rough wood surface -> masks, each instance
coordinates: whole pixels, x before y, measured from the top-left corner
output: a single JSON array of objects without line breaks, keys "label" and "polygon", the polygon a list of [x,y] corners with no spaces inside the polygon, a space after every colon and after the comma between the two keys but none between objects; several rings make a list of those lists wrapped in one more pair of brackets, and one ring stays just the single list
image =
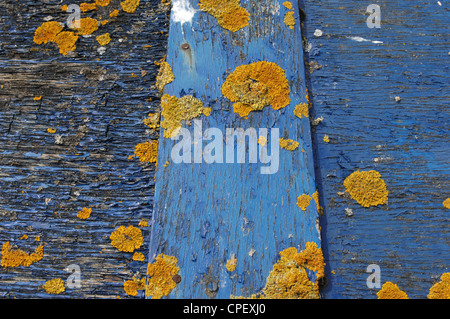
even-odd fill
[{"label": "rough wood surface", "polygon": [[[137,225],[143,219],[151,220],[153,198],[154,164],[142,164],[137,160],[128,160],[128,156],[133,155],[135,145],[158,137],[149,132],[142,122],[151,110],[159,109],[159,94],[154,86],[158,67],[153,61],[161,59],[166,52],[169,8],[158,1],[142,1],[134,13],[122,12],[90,37],[80,37],[75,51],[66,56],[61,55],[54,44],[36,45],[33,41],[34,32],[50,15],[54,21],[64,22],[69,14],[61,10],[61,6],[72,2],[50,1],[8,1],[0,2],[0,85],[0,234],[0,245],[8,241],[29,254],[40,244],[44,245],[44,258],[28,267],[0,268],[0,298],[103,298],[128,297],[123,288],[124,281],[131,280],[132,276],[146,271],[146,263],[132,260],[132,254],[119,251],[112,246],[109,236],[118,226]],[[72,264],[80,265],[81,289],[68,289],[60,295],[49,295],[41,287],[47,280],[55,278],[67,279],[70,274],[63,269]],[[96,36],[109,31],[112,39],[103,54],[99,54]],[[77,218],[77,213],[84,207],[92,207],[91,218],[83,220]],[[81,14],[98,19],[101,14],[99,10]],[[105,10],[120,9],[119,1],[113,1]],[[148,249],[147,240],[138,251],[143,253]],[[148,239],[148,227],[141,227],[144,235]],[[56,129],[55,133],[47,133],[48,128]],[[36,236],[40,236],[40,242],[35,241]],[[28,234],[28,239],[19,239]],[[41,96],[39,102],[33,99]]]}]

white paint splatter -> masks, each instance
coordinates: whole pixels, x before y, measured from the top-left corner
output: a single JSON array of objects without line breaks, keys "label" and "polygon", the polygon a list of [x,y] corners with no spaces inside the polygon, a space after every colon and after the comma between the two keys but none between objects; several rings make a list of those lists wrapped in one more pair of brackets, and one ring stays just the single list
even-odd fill
[{"label": "white paint splatter", "polygon": [[314,36],[317,37],[321,37],[323,35],[323,31],[319,29],[316,29],[314,32]]},{"label": "white paint splatter", "polygon": [[179,22],[182,26],[184,23],[188,23],[192,24],[192,20],[196,12],[196,11],[190,4],[188,0],[173,0],[172,4],[171,19],[175,22]]},{"label": "white paint splatter", "polygon": [[375,44],[381,44],[384,42],[380,41],[375,41],[369,40],[361,37],[355,36],[357,37],[349,37],[349,39],[359,42],[371,42]]}]

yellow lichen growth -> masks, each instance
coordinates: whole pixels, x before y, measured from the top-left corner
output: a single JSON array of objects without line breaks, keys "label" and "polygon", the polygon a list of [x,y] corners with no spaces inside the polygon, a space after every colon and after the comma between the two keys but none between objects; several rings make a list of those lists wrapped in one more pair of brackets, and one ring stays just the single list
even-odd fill
[{"label": "yellow lichen growth", "polygon": [[92,213],[92,208],[89,208],[83,207],[83,209],[77,213],[77,217],[80,219],[85,219],[89,218],[91,213]]},{"label": "yellow lichen growth", "polygon": [[182,126],[182,121],[186,120],[190,120],[198,117],[204,114],[204,109],[203,102],[189,95],[184,96],[180,98],[166,94],[161,97],[161,104],[163,120],[161,123],[161,127],[165,129],[164,133],[164,137],[169,138],[177,135]]},{"label": "yellow lichen growth", "polygon": [[68,10],[68,6],[67,5],[63,5],[62,7],[61,5],[61,10],[63,11],[67,11]]},{"label": "yellow lichen growth", "polygon": [[287,9],[291,10],[293,9],[293,5],[290,1],[286,1],[284,2],[283,3],[283,7],[284,5]]},{"label": "yellow lichen growth", "polygon": [[294,110],[294,115],[300,118],[304,117],[303,116],[307,118],[309,117],[309,107],[307,103],[301,103],[297,105]]},{"label": "yellow lichen growth", "polygon": [[148,116],[149,116],[148,118],[143,120],[143,123],[149,127],[151,129],[156,129],[160,127],[160,113],[149,113]]},{"label": "yellow lichen growth", "polygon": [[95,3],[100,6],[108,6],[110,4],[111,0],[95,0]]},{"label": "yellow lichen growth", "polygon": [[323,140],[325,143],[329,143],[330,141],[329,137],[326,133],[323,138]]},{"label": "yellow lichen growth", "polygon": [[396,283],[395,284],[391,282],[385,282],[387,283],[383,284],[382,288],[377,294],[378,299],[409,299],[407,295],[404,291],[400,290]]},{"label": "yellow lichen growth", "polygon": [[56,37],[54,41],[58,46],[59,48],[59,52],[64,55],[66,55],[70,52],[75,50],[76,49],[76,45],[75,45],[78,39],[78,35],[74,34],[74,32],[68,31],[64,31],[59,33]]},{"label": "yellow lichen growth", "polygon": [[98,30],[99,24],[98,20],[88,17],[85,18],[81,18],[80,20],[76,20],[74,24],[75,25],[79,26],[79,28],[76,28],[78,34],[83,35],[88,35]]},{"label": "yellow lichen growth", "polygon": [[281,138],[279,140],[280,147],[287,150],[292,151],[298,148],[299,146],[299,142],[295,141],[291,139],[287,139]]},{"label": "yellow lichen growth", "polygon": [[443,206],[448,209],[450,209],[450,198],[447,198],[447,199],[443,201]]},{"label": "yellow lichen growth", "polygon": [[141,230],[131,225],[127,227],[123,226],[118,227],[110,236],[111,241],[111,245],[121,251],[126,252],[132,252],[136,249],[140,248],[144,240]]},{"label": "yellow lichen growth", "polygon": [[284,22],[290,29],[294,29],[295,24],[296,20],[295,22],[294,12],[290,11],[286,13],[284,18]]},{"label": "yellow lichen growth", "polygon": [[199,6],[201,10],[210,14],[216,18],[220,26],[230,31],[235,32],[245,27],[249,24],[249,20],[250,14],[246,9],[240,6],[240,0],[200,0]]},{"label": "yellow lichen growth", "polygon": [[28,235],[26,234],[25,234],[18,239],[20,240],[24,240],[28,239]]},{"label": "yellow lichen growth", "polygon": [[155,163],[157,162],[158,150],[159,143],[158,140],[155,140],[151,142],[141,143],[135,146],[135,149],[134,156],[139,157],[140,162],[148,162]]},{"label": "yellow lichen growth", "polygon": [[289,84],[283,69],[276,64],[271,62],[262,61],[250,64],[238,66],[233,73],[228,76],[222,87],[222,94],[232,102],[234,102],[234,111],[242,117],[246,117],[252,111],[261,110],[266,106],[271,105],[274,110],[278,110],[285,107],[290,104],[289,91]]},{"label": "yellow lichen growth", "polygon": [[158,74],[156,78],[156,83],[155,85],[158,90],[162,93],[165,86],[175,80],[175,78],[171,68],[170,64],[164,61],[160,61],[162,62],[155,62],[156,65],[160,66]]},{"label": "yellow lichen growth", "polygon": [[212,111],[211,107],[204,107],[202,111],[203,115],[208,116],[212,115],[211,114],[211,110]]},{"label": "yellow lichen growth", "polygon": [[57,34],[61,32],[63,29],[63,25],[55,21],[47,21],[49,22],[45,22],[39,27],[35,30],[33,41],[37,44],[45,44],[49,42],[53,42]]},{"label": "yellow lichen growth", "polygon": [[344,184],[346,190],[354,200],[364,207],[376,206],[382,204],[386,204],[388,200],[388,193],[386,185],[379,172],[373,170],[369,171],[360,171],[358,170],[350,175],[345,179]]},{"label": "yellow lichen growth", "polygon": [[450,299],[450,273],[445,273],[440,277],[441,281],[437,283],[436,283],[431,287],[428,295],[427,296],[428,299]]},{"label": "yellow lichen growth", "polygon": [[[295,247],[288,248],[280,252],[280,260],[275,264],[266,281],[266,284],[260,295],[252,295],[252,298],[275,299],[319,299],[319,281],[324,275],[324,269],[325,265],[322,250],[313,242],[307,242],[305,250],[298,252]],[[306,269],[314,271],[316,279],[313,282],[308,276]]]},{"label": "yellow lichen growth", "polygon": [[59,278],[55,278],[55,279],[48,280],[42,287],[48,294],[59,294],[65,291],[65,284],[63,280]]},{"label": "yellow lichen growth", "polygon": [[124,289],[127,294],[131,296],[135,296],[138,294],[138,290],[142,290],[145,289],[145,277],[144,277],[140,279],[136,279],[133,275],[132,280],[128,280],[124,282]]},{"label": "yellow lichen growth", "polygon": [[176,287],[176,283],[173,279],[174,276],[178,274],[179,268],[176,266],[178,261],[176,257],[172,256],[168,256],[164,254],[159,254],[156,258],[155,262],[151,264],[148,264],[147,271],[147,275],[150,276],[147,283],[146,288],[146,293],[145,293],[147,297],[152,297],[152,299],[159,299],[167,295]]},{"label": "yellow lichen growth", "polygon": [[120,3],[120,4],[124,12],[131,13],[133,13],[136,9],[138,6],[140,1],[138,0],[126,0]]},{"label": "yellow lichen growth", "polygon": [[80,6],[80,11],[85,12],[93,10],[96,10],[97,8],[97,4],[95,3],[81,3]]},{"label": "yellow lichen growth", "polygon": [[34,253],[29,254],[19,249],[14,250],[11,245],[9,241],[8,241],[3,244],[1,254],[2,255],[1,264],[2,267],[11,267],[26,266],[30,266],[33,262],[37,262],[43,258],[43,245],[39,246],[36,248]]},{"label": "yellow lichen growth", "polygon": [[262,136],[259,136],[258,140],[257,138],[257,143],[262,146],[263,146],[267,145],[267,141],[268,142],[266,137]]},{"label": "yellow lichen growth", "polygon": [[140,221],[138,225],[140,227],[147,227],[150,225],[148,224],[149,220],[147,219],[144,219],[140,220]]},{"label": "yellow lichen growth", "polygon": [[139,252],[135,252],[132,257],[133,260],[138,261],[144,261],[145,259],[145,257],[143,253]]},{"label": "yellow lichen growth", "polygon": [[112,11],[109,15],[111,18],[116,17],[118,16],[119,12],[120,11],[116,9]]},{"label": "yellow lichen growth", "polygon": [[52,134],[56,133],[56,129],[52,128],[47,128],[47,132],[51,134]]},{"label": "yellow lichen growth", "polygon": [[104,34],[100,35],[96,37],[97,42],[102,46],[108,45],[111,40],[109,32]]},{"label": "yellow lichen growth", "polygon": [[312,197],[314,200],[315,201],[319,216],[321,216],[323,213],[323,207],[320,206],[319,199],[319,193],[317,189],[315,193],[313,193]]},{"label": "yellow lichen growth", "polygon": [[310,204],[311,199],[312,201],[312,197],[308,195],[304,194],[298,197],[297,198],[297,206],[301,208],[304,211],[306,211],[306,209]]},{"label": "yellow lichen growth", "polygon": [[232,254],[230,258],[227,262],[226,264],[226,268],[229,272],[233,272],[236,269],[237,265],[237,259],[236,259],[234,254]]}]

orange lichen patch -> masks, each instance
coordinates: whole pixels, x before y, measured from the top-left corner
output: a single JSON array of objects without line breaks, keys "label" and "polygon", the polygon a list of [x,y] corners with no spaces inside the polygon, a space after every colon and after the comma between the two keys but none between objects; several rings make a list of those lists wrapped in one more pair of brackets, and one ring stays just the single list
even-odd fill
[{"label": "orange lichen patch", "polygon": [[312,201],[312,197],[308,195],[304,194],[298,197],[297,198],[297,206],[301,208],[304,211],[306,211],[306,209],[310,204],[311,199]]},{"label": "orange lichen patch", "polygon": [[149,220],[147,219],[144,219],[140,220],[140,221],[138,225],[140,227],[147,227],[150,225],[148,224]]},{"label": "orange lichen patch", "polygon": [[26,266],[30,266],[34,262],[40,261],[43,257],[43,246],[39,246],[36,248],[34,253],[29,254],[19,249],[13,249],[9,241],[8,241],[3,244],[1,254],[2,254],[1,265],[3,267],[11,267]]},{"label": "orange lichen patch", "polygon": [[68,10],[68,6],[67,5],[63,5],[62,7],[61,5],[61,10],[63,11],[67,11]]},{"label": "orange lichen patch", "polygon": [[47,21],[49,22],[45,22],[39,27],[35,30],[33,41],[37,44],[44,44],[49,42],[53,42],[57,34],[61,32],[63,29],[63,25],[55,21]]},{"label": "orange lichen patch", "polygon": [[445,273],[440,277],[441,281],[437,283],[436,283],[431,287],[428,295],[427,296],[428,299],[450,299],[450,273]]},{"label": "orange lichen patch", "polygon": [[178,274],[179,269],[177,266],[178,261],[176,257],[161,254],[156,257],[156,261],[152,264],[148,264],[147,271],[147,275],[150,276],[147,283],[146,288],[146,296],[150,296],[154,299],[159,299],[167,295],[176,287],[176,283],[173,279],[174,276]]},{"label": "orange lichen patch", "polygon": [[132,280],[128,280],[124,282],[124,289],[127,294],[131,296],[135,296],[138,294],[138,290],[142,290],[145,289],[145,277],[138,279],[137,278],[133,276]]},{"label": "orange lichen patch", "polygon": [[100,6],[108,6],[110,4],[111,0],[95,0],[95,3]]},{"label": "orange lichen patch", "polygon": [[53,128],[47,128],[47,132],[51,134],[57,133],[56,132],[57,130]]},{"label": "orange lichen patch", "polygon": [[70,52],[75,50],[76,49],[76,45],[75,45],[78,39],[78,34],[77,36],[74,32],[68,31],[64,31],[59,33],[56,37],[54,41],[58,46],[59,48],[59,52],[64,55],[66,55]]},{"label": "orange lichen patch", "polygon": [[204,114],[204,107],[202,102],[194,97],[189,95],[184,96],[180,98],[166,94],[161,97],[161,104],[163,120],[161,123],[161,127],[165,129],[164,133],[164,137],[169,138],[177,135],[182,126],[182,121],[186,120],[190,120],[198,117]]},{"label": "orange lichen patch", "polygon": [[24,240],[28,239],[28,235],[26,234],[25,234],[18,239],[20,240]]},{"label": "orange lichen patch", "polygon": [[76,28],[78,34],[83,35],[88,35],[98,30],[99,24],[98,20],[88,17],[85,18],[81,18],[80,20],[76,20],[74,24],[79,26],[79,28]]},{"label": "orange lichen patch", "polygon": [[244,118],[247,119],[250,112],[254,110],[251,106],[247,105],[244,104],[240,102],[237,102],[233,104],[234,112],[238,114],[239,116]]},{"label": "orange lichen patch", "polygon": [[250,64],[238,66],[227,78],[221,89],[223,95],[233,103],[234,111],[242,117],[246,117],[252,111],[261,110],[266,106],[271,105],[274,110],[278,110],[285,107],[290,104],[289,91],[289,84],[285,74],[284,70],[274,63],[263,61]]},{"label": "orange lichen patch", "polygon": [[307,103],[301,103],[297,105],[294,110],[294,115],[300,118],[304,117],[303,116],[307,118],[309,117],[309,107]]},{"label": "orange lichen patch", "polygon": [[144,261],[145,259],[145,257],[143,253],[139,252],[135,252],[132,257],[133,260],[138,261]]},{"label": "orange lichen patch", "polygon": [[219,25],[228,30],[235,32],[245,27],[249,24],[249,20],[250,14],[247,10],[240,6],[240,0],[200,0],[199,6],[201,10],[210,14],[216,18]]},{"label": "orange lichen patch", "polygon": [[404,291],[400,290],[396,283],[395,284],[391,282],[385,282],[387,283],[383,284],[382,288],[377,294],[378,299],[409,299],[407,295]]},{"label": "orange lichen patch", "polygon": [[257,138],[257,143],[261,145],[262,146],[268,145],[267,144],[267,138],[263,136],[259,136],[258,140]]},{"label": "orange lichen patch", "polygon": [[376,206],[382,204],[386,204],[388,200],[388,193],[386,185],[379,172],[373,170],[369,171],[360,171],[358,170],[350,175],[345,179],[344,184],[346,190],[354,200],[364,207]]},{"label": "orange lichen patch", "polygon": [[110,236],[111,241],[111,245],[121,251],[126,252],[132,252],[136,249],[140,248],[144,240],[141,230],[131,225],[127,227],[123,226],[118,227]]},{"label": "orange lichen patch", "polygon": [[131,13],[132,13],[136,10],[138,6],[140,1],[138,0],[126,0],[120,3],[120,4],[124,12]]},{"label": "orange lichen patch", "polygon": [[291,2],[287,1],[283,2],[283,7],[284,5],[287,9],[292,10],[293,8],[293,4]]},{"label": "orange lichen patch", "polygon": [[330,139],[328,135],[326,133],[323,138],[323,140],[325,143],[329,143],[330,141]]},{"label": "orange lichen patch", "polygon": [[295,141],[291,139],[280,138],[279,141],[280,147],[287,150],[292,151],[298,148],[299,146],[299,142]]},{"label": "orange lichen patch", "polygon": [[160,113],[149,113],[148,116],[148,118],[143,120],[143,123],[151,129],[156,129],[160,127]]},{"label": "orange lichen patch", "polygon": [[116,17],[118,16],[119,12],[120,11],[116,9],[112,11],[109,15],[111,18]]},{"label": "orange lichen patch", "polygon": [[85,12],[93,10],[97,10],[97,4],[95,3],[81,3],[80,6],[80,11]]},{"label": "orange lichen patch", "polygon": [[317,189],[316,191],[313,195],[312,193],[312,198],[313,198],[316,204],[316,206],[320,217],[323,213],[323,207],[320,206],[319,199],[319,193]]},{"label": "orange lichen patch", "polygon": [[296,21],[294,16],[294,12],[290,11],[286,13],[284,18],[284,22],[290,29],[294,29],[294,28]]},{"label": "orange lichen patch", "polygon": [[100,35],[96,37],[97,42],[102,46],[108,45],[111,40],[109,32],[104,34]]},{"label": "orange lichen patch", "polygon": [[226,264],[226,268],[229,272],[233,272],[236,268],[237,264],[237,259],[236,259],[234,254],[232,254],[230,258],[227,262]]},{"label": "orange lichen patch", "polygon": [[159,71],[156,78],[156,83],[155,85],[158,90],[162,93],[165,86],[166,85],[174,81],[175,79],[174,75],[171,68],[170,64],[164,61],[158,62],[154,61],[156,65],[160,66]]},{"label": "orange lichen patch", "polygon": [[[316,243],[308,242],[305,250],[298,252],[295,247],[288,248],[280,252],[280,260],[274,266],[267,279],[266,284],[259,298],[276,299],[319,299],[319,281],[324,275],[324,269],[325,265],[322,250],[318,247]],[[313,282],[307,275],[306,268],[316,272],[316,278]]]},{"label": "orange lichen patch", "polygon": [[203,115],[208,116],[212,115],[211,114],[211,110],[212,111],[211,107],[204,107],[202,111]]},{"label": "orange lichen patch", "polygon": [[48,294],[59,294],[65,291],[65,284],[63,280],[59,278],[55,278],[55,279],[48,280],[42,287]]},{"label": "orange lichen patch", "polygon": [[92,213],[92,208],[89,208],[83,207],[83,209],[77,213],[77,217],[80,219],[85,219],[89,218],[91,213]]},{"label": "orange lichen patch", "polygon": [[158,150],[159,143],[158,140],[153,140],[155,141],[149,142],[141,143],[135,146],[135,151],[134,156],[139,157],[140,162],[148,162],[155,163],[157,162]]},{"label": "orange lichen patch", "polygon": [[110,21],[107,20],[103,20],[101,21],[100,22],[100,23],[102,26],[105,25]]},{"label": "orange lichen patch", "polygon": [[448,209],[450,209],[450,198],[447,198],[447,199],[443,201],[443,206]]}]

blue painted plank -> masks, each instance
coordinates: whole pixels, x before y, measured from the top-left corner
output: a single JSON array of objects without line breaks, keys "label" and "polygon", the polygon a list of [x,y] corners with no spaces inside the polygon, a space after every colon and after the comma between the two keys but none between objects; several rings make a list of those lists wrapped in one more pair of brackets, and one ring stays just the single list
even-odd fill
[{"label": "blue painted plank", "polygon": [[[426,298],[432,285],[439,281],[442,274],[449,271],[450,255],[449,210],[443,206],[443,201],[449,197],[449,103],[448,27],[449,13],[445,3],[417,1],[377,1],[381,9],[381,28],[369,28],[365,22],[369,16],[365,12],[369,2],[354,1],[304,1],[306,18],[303,30],[308,42],[307,60],[321,66],[310,74],[309,81],[314,118],[324,118],[315,128],[313,138],[317,166],[316,179],[323,201],[324,213],[320,221],[322,229],[322,245],[327,263],[326,272],[327,284],[322,291],[324,298],[376,298],[380,288],[368,288],[366,281],[370,274],[365,270],[373,263],[380,267],[380,283],[393,282],[411,298]],[[388,204],[376,207],[364,208],[346,195],[343,183],[346,177],[358,169],[379,171],[386,183],[389,194]],[[322,140],[326,133],[331,140],[328,144]],[[345,209],[352,209],[353,215],[346,214]]]},{"label": "blue painted plank", "polygon": [[[161,253],[177,258],[181,280],[167,297],[172,298],[228,298],[232,295],[243,296],[261,292],[270,271],[279,258],[279,252],[288,247],[305,248],[306,241],[321,244],[317,208],[313,200],[304,212],[296,204],[297,197],[303,194],[313,195],[316,191],[309,119],[294,117],[294,107],[300,103],[307,103],[298,5],[294,2],[292,10],[297,22],[293,30],[282,22],[287,11],[280,0],[264,0],[257,3],[253,1],[241,1],[241,5],[252,14],[248,26],[234,33],[222,28],[214,17],[199,10],[198,1],[187,1],[196,12],[191,22],[181,23],[171,19],[167,59],[173,70],[175,81],[165,86],[164,93],[180,98],[188,93],[201,100],[205,107],[212,107],[211,116],[202,116],[188,124],[182,123],[193,135],[195,129],[218,128],[223,134],[225,140],[226,128],[261,129],[279,129],[280,136],[298,141],[300,145],[296,151],[280,150],[278,170],[273,174],[261,174],[260,168],[266,164],[249,162],[248,157],[245,163],[174,163],[170,153],[178,141],[163,137],[161,132],[155,190],[155,205],[151,223],[149,262]],[[276,111],[269,107],[250,113],[248,119],[241,118],[234,112],[230,101],[222,95],[221,88],[228,74],[240,66],[258,61],[274,62],[284,70],[289,83],[291,103],[283,109]],[[230,274],[224,266],[233,254],[237,260],[237,269]],[[185,51],[182,46],[187,43],[190,49]]]}]

